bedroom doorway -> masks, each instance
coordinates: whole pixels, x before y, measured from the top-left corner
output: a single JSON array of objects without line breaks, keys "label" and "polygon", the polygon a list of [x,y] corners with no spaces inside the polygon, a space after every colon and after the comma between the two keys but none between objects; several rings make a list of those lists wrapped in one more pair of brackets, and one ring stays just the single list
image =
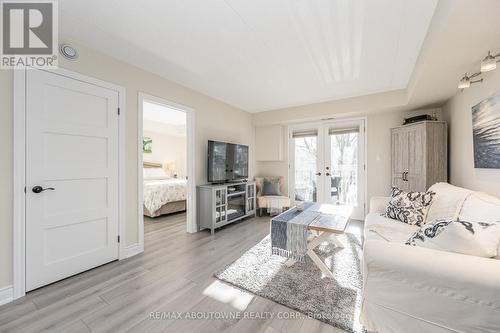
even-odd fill
[{"label": "bedroom doorway", "polygon": [[139,126],[138,131],[138,175],[139,237],[143,241],[144,223],[148,225],[175,219],[186,219],[186,231],[191,233],[197,231],[195,215],[194,176],[194,112],[190,108],[139,92],[138,105]]}]

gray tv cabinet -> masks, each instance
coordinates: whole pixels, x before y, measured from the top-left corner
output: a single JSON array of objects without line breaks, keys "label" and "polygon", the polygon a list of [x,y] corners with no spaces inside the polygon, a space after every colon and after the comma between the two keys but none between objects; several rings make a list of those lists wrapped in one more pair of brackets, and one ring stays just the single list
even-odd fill
[{"label": "gray tv cabinet", "polygon": [[210,229],[213,236],[215,229],[239,220],[256,215],[256,191],[255,182],[234,182],[236,183],[218,184],[210,184],[197,186],[197,217],[200,230],[206,229]]}]

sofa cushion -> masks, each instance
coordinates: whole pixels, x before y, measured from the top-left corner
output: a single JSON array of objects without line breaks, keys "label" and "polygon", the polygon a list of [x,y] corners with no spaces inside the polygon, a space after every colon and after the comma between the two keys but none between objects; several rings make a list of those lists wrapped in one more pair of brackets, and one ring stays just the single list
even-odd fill
[{"label": "sofa cushion", "polygon": [[463,204],[467,197],[473,193],[473,191],[443,182],[432,185],[428,190],[435,193],[432,203],[427,213],[426,222],[429,222],[437,220],[456,220]]},{"label": "sofa cushion", "polygon": [[368,214],[365,219],[364,232],[365,241],[371,239],[402,243],[406,242],[411,235],[420,228],[414,225],[409,225],[400,221],[388,218],[378,213],[374,212]]},{"label": "sofa cushion", "polygon": [[425,223],[427,212],[433,200],[434,192],[406,192],[394,186],[391,191],[391,198],[386,209],[386,213],[387,217],[398,220],[407,224],[420,226]]},{"label": "sofa cushion", "polygon": [[[264,196],[259,196],[255,199],[257,199],[257,208],[267,208],[268,206],[268,197]],[[285,196],[272,196],[270,197],[279,198],[284,208],[289,208],[290,206],[290,198],[289,198]]]},{"label": "sofa cushion", "polygon": [[[387,332],[376,327],[377,332],[432,333],[472,332],[477,333],[498,332],[500,325],[499,307],[500,303],[500,261],[485,258],[404,245],[404,243],[398,243],[370,240],[365,242],[363,256],[364,276],[362,316],[369,318],[375,322],[385,322],[390,328]],[[382,313],[375,311],[364,313],[366,302],[373,304],[382,309],[390,309],[391,311]],[[398,317],[408,326],[400,330],[391,325]],[[408,318],[416,318],[421,320],[421,325],[409,326]],[[385,313],[389,316],[382,316]]]},{"label": "sofa cushion", "polygon": [[[466,199],[463,205],[459,215],[460,220],[475,222],[500,223],[500,199],[484,193],[479,192],[475,192]],[[499,242],[497,253],[498,253],[496,258],[500,260],[500,240]]]},{"label": "sofa cushion", "polygon": [[423,226],[410,237],[406,243],[408,245],[419,246],[432,249],[490,258],[497,256],[497,250],[500,239],[500,224],[492,224],[481,222],[473,222],[456,220],[456,221],[437,220],[430,222]]},{"label": "sofa cushion", "polygon": [[463,204],[459,214],[459,219],[474,222],[500,223],[500,199],[497,198],[484,193],[476,192],[468,197]]}]

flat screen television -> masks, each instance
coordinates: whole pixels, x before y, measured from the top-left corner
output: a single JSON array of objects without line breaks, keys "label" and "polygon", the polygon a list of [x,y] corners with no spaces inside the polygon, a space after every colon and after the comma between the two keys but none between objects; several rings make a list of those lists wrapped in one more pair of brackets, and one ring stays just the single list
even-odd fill
[{"label": "flat screen television", "polygon": [[208,140],[208,172],[207,174],[208,182],[213,183],[219,183],[248,179],[248,146],[246,145],[234,144]]}]

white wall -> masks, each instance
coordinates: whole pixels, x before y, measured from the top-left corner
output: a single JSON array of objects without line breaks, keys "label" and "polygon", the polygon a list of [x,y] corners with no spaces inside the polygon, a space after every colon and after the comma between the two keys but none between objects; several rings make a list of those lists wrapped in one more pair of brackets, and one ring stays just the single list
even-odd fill
[{"label": "white wall", "polygon": [[474,163],[472,125],[472,113],[471,108],[481,101],[500,92],[500,69],[496,69],[495,71],[483,74],[484,79],[483,83],[475,84],[462,92],[458,91],[455,96],[446,103],[443,109],[445,119],[449,124],[449,138],[450,144],[449,148],[450,180],[452,184],[500,196],[500,169],[474,169]]},{"label": "white wall", "polygon": [[[80,56],[76,62],[70,62],[60,59],[60,67],[126,87],[126,241],[127,246],[138,242],[137,218],[137,157],[137,117],[138,93],[142,92],[190,107],[195,110],[195,154],[196,158],[195,173],[195,183],[201,184],[206,182],[206,158],[207,140],[212,139],[250,145],[250,156],[253,156],[254,136],[254,128],[251,123],[251,115],[241,110],[148,72],[83,46],[73,41],[61,37],[60,42],[71,42],[77,49]],[[2,157],[0,163],[0,288],[12,284],[12,143],[12,93],[13,77],[12,70],[0,70],[0,145]],[[249,175],[253,177],[254,166],[251,159]]]},{"label": "white wall", "polygon": [[165,169],[167,163],[175,163],[177,178],[184,178],[187,174],[187,154],[186,137],[169,135],[168,133],[161,133],[148,130],[146,126],[145,126],[143,131],[144,137],[150,137],[153,141],[152,153],[143,153],[143,160],[146,162],[161,163]]}]

